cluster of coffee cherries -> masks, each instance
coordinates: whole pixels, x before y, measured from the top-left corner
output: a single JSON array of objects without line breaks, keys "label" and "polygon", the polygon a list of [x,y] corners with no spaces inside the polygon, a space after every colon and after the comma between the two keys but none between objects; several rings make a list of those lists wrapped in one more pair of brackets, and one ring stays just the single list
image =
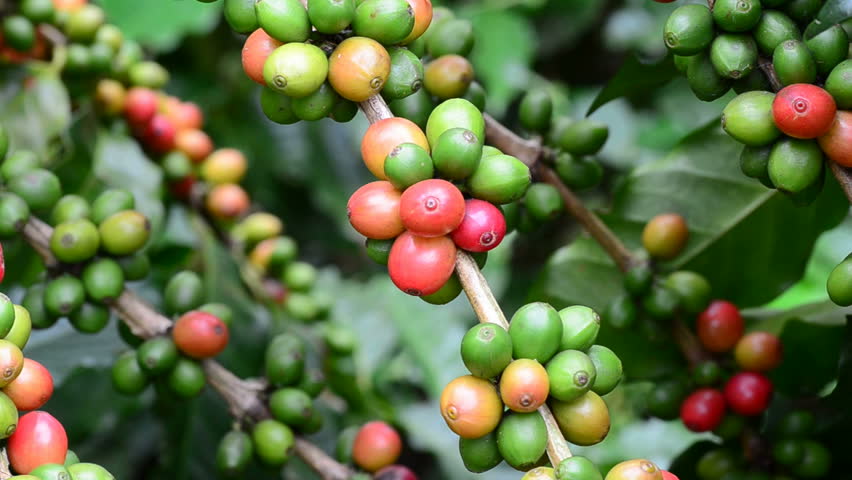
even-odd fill
[{"label": "cluster of coffee cherries", "polygon": [[[575,120],[566,116],[558,116],[554,118],[552,97],[546,88],[537,88],[529,91],[521,100],[518,113],[521,126],[529,135],[539,139],[554,149],[552,155],[543,156],[542,160],[550,164],[566,186],[575,191],[587,190],[598,185],[603,177],[603,167],[594,157],[603,147],[608,137],[608,126],[600,122],[590,119]],[[565,208],[563,201],[556,187],[550,184],[541,182],[532,184],[521,200],[503,208],[508,223],[522,232],[529,232],[545,222],[552,221],[564,212]]]},{"label": "cluster of coffee cherries", "polygon": [[417,480],[417,476],[407,467],[395,463],[399,458],[403,448],[401,436],[392,426],[382,421],[371,421],[361,425],[345,428],[337,440],[336,455],[339,462],[346,464],[355,464],[358,468],[370,473],[358,473],[353,476],[353,480]]},{"label": "cluster of coffee cherries", "polygon": [[628,460],[615,465],[608,473],[605,478],[601,475],[596,466],[585,457],[573,456],[562,461],[557,468],[545,467],[537,467],[527,472],[521,480],[650,480],[679,480],[677,476],[656,466],[653,462],[643,459]]},{"label": "cluster of coffee cherries", "polygon": [[[840,25],[834,25],[809,39],[803,39],[800,28],[812,22],[823,3],[756,0],[717,0],[711,9],[704,5],[692,4],[678,7],[666,22],[664,38],[678,68],[685,73],[696,96],[705,101],[715,100],[734,88],[740,95],[729,103],[722,118],[723,129],[732,137],[745,145],[741,158],[741,168],[746,175],[792,196],[797,203],[809,204],[821,190],[824,177],[824,156],[844,167],[852,166],[852,102],[852,60],[848,60],[850,41],[847,31]],[[772,93],[773,87],[782,89],[776,94]],[[760,56],[771,57],[771,62]]]},{"label": "cluster of coffee cherries", "polygon": [[[462,360],[471,374],[457,378],[445,387],[440,400],[441,413],[450,429],[460,437],[459,450],[466,467],[473,472],[480,473],[492,469],[504,460],[518,470],[526,471],[546,463],[547,433],[545,423],[537,409],[548,403],[566,440],[574,444],[586,446],[600,443],[610,430],[609,410],[601,396],[611,392],[622,379],[621,360],[609,349],[595,343],[600,327],[600,318],[591,308],[576,305],[559,311],[545,303],[538,302],[524,305],[512,317],[508,331],[498,325],[486,323],[475,325],[464,336],[461,347]],[[578,456],[570,462],[588,462]]]},{"label": "cluster of coffee cherries", "polygon": [[827,280],[827,291],[830,298],[834,303],[840,306],[848,306],[852,305],[852,254],[850,254],[833,269]]},{"label": "cluster of coffee cherries", "polygon": [[[351,196],[347,206],[350,222],[357,231],[368,238],[367,249],[373,259],[388,266],[391,279],[403,292],[419,296],[438,296],[426,299],[436,303],[445,303],[457,296],[462,287],[453,274],[457,248],[471,252],[484,253],[499,245],[506,233],[506,222],[498,206],[521,198],[530,183],[529,168],[514,157],[503,154],[493,147],[484,146],[484,120],[481,112],[469,101],[458,98],[445,101],[431,112],[425,133],[411,121],[398,117],[381,120],[371,125],[362,141],[362,156],[369,170],[381,180],[364,185]],[[462,189],[471,197],[466,200]]]}]

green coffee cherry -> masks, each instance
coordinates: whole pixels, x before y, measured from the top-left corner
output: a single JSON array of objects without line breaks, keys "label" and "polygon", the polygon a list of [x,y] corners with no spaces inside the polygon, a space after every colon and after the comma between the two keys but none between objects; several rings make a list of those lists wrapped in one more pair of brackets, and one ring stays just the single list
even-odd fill
[{"label": "green coffee cherry", "polygon": [[303,42],[308,39],[311,26],[307,10],[298,0],[259,0],[255,6],[258,23],[268,35],[284,43],[293,42]]},{"label": "green coffee cherry", "polygon": [[136,281],[147,277],[151,267],[150,260],[146,254],[137,252],[136,254],[119,258],[118,261],[122,269],[126,281]]},{"label": "green coffee cherry", "polygon": [[457,275],[452,275],[448,281],[436,292],[430,295],[420,296],[421,300],[433,305],[444,305],[449,303],[460,295],[463,289],[460,281]]},{"label": "green coffee cherry", "polygon": [[649,264],[643,262],[630,267],[624,274],[624,287],[630,295],[637,297],[641,296],[650,288],[653,278],[653,271]]},{"label": "green coffee cherry", "polygon": [[753,33],[754,37],[761,52],[767,55],[772,54],[779,45],[788,40],[801,40],[801,34],[794,21],[781,12],[773,10],[768,10],[764,12]]},{"label": "green coffee cherry", "polygon": [[550,396],[558,400],[567,402],[578,398],[591,389],[596,380],[597,374],[594,364],[588,355],[578,350],[563,350],[547,362],[546,369],[550,383]]},{"label": "green coffee cherry", "polygon": [[484,436],[476,439],[471,439],[459,438],[459,452],[463,462],[468,471],[475,473],[483,473],[492,469],[502,462],[503,458],[498,447],[496,432],[492,432]]},{"label": "green coffee cherry", "polygon": [[784,5],[784,10],[786,14],[795,21],[801,24],[805,24],[809,22],[816,16],[823,4],[823,0],[791,0]]},{"label": "green coffee cherry", "polygon": [[83,303],[85,299],[85,291],[81,281],[76,277],[69,275],[63,275],[48,282],[44,291],[44,305],[48,314],[58,317],[68,315],[77,310]]},{"label": "green coffee cherry", "polygon": [[274,337],[267,347],[265,355],[265,371],[267,379],[274,385],[293,385],[299,382],[303,374],[304,370],[305,346],[297,337],[291,335],[283,334]]},{"label": "green coffee cherry", "polygon": [[812,140],[804,140],[785,138],[776,143],[770,155],[768,166],[769,175],[776,188],[785,192],[794,193],[801,192],[818,180],[823,168],[823,154],[818,144]]},{"label": "green coffee cherry", "polygon": [[87,293],[90,298],[100,302],[116,300],[123,290],[124,286],[124,274],[119,264],[112,259],[102,258],[89,263],[83,270],[82,279]]},{"label": "green coffee cherry", "polygon": [[803,442],[804,453],[802,458],[798,464],[793,468],[793,472],[799,477],[806,478],[822,478],[827,474],[831,466],[831,454],[824,445],[812,440],[807,440]]},{"label": "green coffee cherry", "polygon": [[514,359],[527,358],[536,360],[543,364],[552,358],[560,348],[563,330],[562,321],[558,312],[551,306],[542,302],[535,302],[523,306],[512,317],[509,329]]},{"label": "green coffee cherry", "polygon": [[101,238],[101,247],[107,252],[114,255],[129,255],[140,249],[146,244],[150,234],[151,226],[149,220],[141,213],[131,210],[127,210],[113,214],[101,223],[98,230]]},{"label": "green coffee cherry", "polygon": [[794,466],[800,462],[804,456],[804,446],[802,441],[797,439],[782,439],[773,445],[772,452],[773,459],[780,464],[786,466]]},{"label": "green coffee cherry", "polygon": [[392,247],[394,239],[384,240],[367,239],[365,242],[366,253],[369,258],[380,265],[387,265],[391,247]]},{"label": "green coffee cherry", "polygon": [[518,159],[508,155],[493,155],[482,159],[476,169],[466,182],[470,192],[474,197],[497,204],[504,204],[512,202],[523,196],[531,182],[531,174],[529,168]]},{"label": "green coffee cherry", "polygon": [[[66,459],[66,467],[73,480],[115,480],[115,477],[107,470],[101,466],[93,463],[77,462],[73,464],[68,464]],[[72,453],[69,449],[69,454]]]},{"label": "green coffee cherry", "polygon": [[51,463],[44,463],[30,472],[31,475],[40,479],[41,480],[63,480],[72,478],[70,473],[67,468],[63,465]]},{"label": "green coffee cherry", "polygon": [[104,329],[108,323],[110,318],[110,312],[108,308],[102,305],[85,302],[78,309],[69,315],[69,320],[72,326],[78,331],[84,333],[97,333]]},{"label": "green coffee cherry", "polygon": [[805,44],[812,55],[819,74],[824,76],[829,74],[836,66],[847,58],[849,51],[849,46],[850,40],[845,30],[839,25],[835,25],[810,39],[806,40]]},{"label": "green coffee cherry", "polygon": [[340,355],[351,355],[357,347],[357,339],[355,333],[349,328],[342,325],[332,324],[328,324],[323,329],[323,338],[327,346],[332,353]]},{"label": "green coffee cherry", "polygon": [[408,97],[389,102],[389,106],[394,115],[406,118],[418,125],[421,129],[425,129],[430,115],[435,106],[430,95],[422,88]]},{"label": "green coffee cherry", "polygon": [[165,336],[150,338],[140,345],[137,351],[137,360],[140,367],[147,375],[154,376],[168,372],[174,367],[178,360],[179,356],[178,350],[171,337]]},{"label": "green coffee cherry", "polygon": [[681,73],[686,74],[688,69],[689,63],[691,62],[692,56],[673,55],[673,62],[675,67],[677,71]]},{"label": "green coffee cherry", "polygon": [[724,34],[716,37],[711,46],[710,55],[711,61],[718,74],[725,78],[738,79],[747,76],[757,64],[758,55],[757,46],[751,36],[744,34]]},{"label": "green coffee cherry", "polygon": [[332,111],[334,107],[340,99],[339,95],[335,91],[328,82],[325,82],[314,92],[304,97],[292,99],[291,107],[293,112],[299,119],[307,121],[315,121],[320,120],[328,116]]},{"label": "green coffee cherry", "polygon": [[390,100],[404,98],[420,90],[423,84],[424,74],[423,64],[417,56],[405,48],[392,48],[388,51],[391,61],[391,68],[389,76],[382,90],[382,94],[385,98]]},{"label": "green coffee cherry", "polygon": [[2,22],[2,33],[5,44],[18,51],[22,52],[30,50],[35,44],[36,34],[34,24],[27,18],[20,15],[9,15],[4,18]]},{"label": "green coffee cherry", "polygon": [[194,167],[191,160],[184,153],[177,150],[173,150],[161,158],[161,164],[166,178],[173,181],[180,181],[193,173],[193,169]]},{"label": "green coffee cherry", "polygon": [[271,419],[266,419],[256,424],[252,433],[252,437],[256,456],[265,464],[272,466],[279,466],[284,464],[289,459],[295,443],[295,438],[291,429],[279,421]]},{"label": "green coffee cherry", "polygon": [[265,88],[261,90],[260,99],[261,109],[268,119],[276,123],[287,125],[296,123],[300,120],[293,110],[292,105],[292,100],[290,97],[270,88]]},{"label": "green coffee cherry", "polygon": [[762,70],[755,68],[746,76],[737,80],[733,84],[733,89],[738,95],[749,91],[757,90],[768,91],[772,89],[772,87],[767,77]]},{"label": "green coffee cherry", "polygon": [[269,407],[273,417],[289,426],[299,429],[307,425],[314,413],[313,402],[310,396],[303,391],[295,388],[284,388],[276,391],[269,396]]},{"label": "green coffee cherry", "polygon": [[332,110],[329,114],[329,118],[340,123],[345,123],[351,121],[359,111],[357,103],[341,98],[340,97]]},{"label": "green coffee cherry", "polygon": [[141,46],[137,43],[131,40],[125,39],[122,43],[120,48],[116,54],[113,61],[113,75],[119,78],[126,79],[127,73],[130,67],[137,62],[141,61],[143,57],[143,52]]},{"label": "green coffee cherry", "polygon": [[595,366],[596,376],[594,383],[592,385],[591,390],[601,396],[608,394],[616,387],[621,380],[623,373],[623,367],[620,358],[610,349],[601,345],[592,345],[588,350],[587,355]]},{"label": "green coffee cherry", "polygon": [[544,421],[537,412],[525,413],[511,412],[504,417],[497,430],[497,444],[500,455],[505,459],[508,464],[517,469],[525,471],[535,466],[545,453],[547,441],[547,433]]},{"label": "green coffee cherry", "polygon": [[829,275],[826,286],[829,297],[835,304],[842,306],[848,306],[852,305],[852,256],[839,263],[832,271]]},{"label": "green coffee cherry", "polygon": [[706,49],[713,39],[714,32],[713,23],[713,17],[709,9],[703,5],[686,5],[676,9],[669,17],[664,27],[664,41],[669,50],[678,55],[694,55]]},{"label": "green coffee cherry", "polygon": [[385,174],[394,186],[401,191],[416,183],[433,177],[434,173],[434,168],[433,161],[428,152],[418,145],[411,143],[405,143],[394,148],[385,160],[384,167]]},{"label": "green coffee cherry", "polygon": [[181,314],[196,308],[204,303],[204,288],[203,283],[200,277],[197,273],[190,271],[182,271],[171,277],[164,290],[164,304],[166,312],[170,314]]},{"label": "green coffee cherry", "polygon": [[87,74],[93,71],[93,59],[91,49],[85,45],[76,43],[68,45],[67,49],[67,58],[64,70],[69,73],[81,75]]},{"label": "green coffee cherry", "polygon": [[588,307],[580,305],[570,306],[559,311],[559,315],[563,326],[560,349],[565,350],[571,349],[576,350],[585,350],[591,347],[595,342],[600,329],[600,317],[595,311]]},{"label": "green coffee cherry", "polygon": [[[328,61],[324,52],[318,47],[310,44],[300,43],[287,43],[275,49],[265,62],[263,72],[266,84],[269,88],[294,98],[305,97],[319,89],[325,81],[328,73]],[[297,0],[286,0],[296,3],[300,9],[305,10]],[[264,0],[261,4],[271,0]]]},{"label": "green coffee cherry", "polygon": [[726,414],[721,423],[717,428],[713,430],[713,433],[724,440],[733,440],[741,437],[746,425],[746,418],[736,414]]},{"label": "green coffee cherry", "polygon": [[428,118],[426,129],[427,138],[430,145],[436,145],[440,137],[448,130],[455,128],[464,128],[473,132],[479,140],[485,139],[485,125],[482,113],[470,102],[463,99],[457,98],[444,101],[433,109]]},{"label": "green coffee cherry", "polygon": [[772,149],[772,145],[761,147],[745,147],[740,156],[740,166],[742,171],[746,176],[760,180],[766,186],[770,188],[774,188],[768,173],[768,167],[769,159]]},{"label": "green coffee cherry", "polygon": [[680,306],[680,296],[676,292],[665,286],[661,285],[654,285],[649,292],[643,299],[642,305],[647,313],[654,318],[663,320],[671,318]]},{"label": "green coffee cherry", "polygon": [[158,63],[151,61],[143,61],[131,65],[128,71],[129,80],[132,85],[137,86],[155,89],[159,89],[163,87],[168,83],[169,77],[168,71]]},{"label": "green coffee cherry", "polygon": [[54,19],[55,10],[51,0],[22,0],[20,3],[20,12],[27,18],[34,23],[49,23]]},{"label": "green coffee cherry", "polygon": [[232,430],[225,435],[221,440],[217,449],[216,458],[216,463],[218,471],[227,476],[238,476],[246,469],[252,460],[253,452],[253,444],[250,435],[244,432],[236,430]]},{"label": "green coffee cherry", "polygon": [[761,0],[717,0],[713,8],[712,13],[716,24],[720,29],[731,32],[745,32],[750,30],[755,27],[761,18],[762,10]]},{"label": "green coffee cherry", "polygon": [[705,277],[695,272],[682,270],[671,273],[664,281],[664,285],[673,291],[677,293],[680,298],[680,304],[686,313],[696,315],[702,312],[709,305],[711,298],[711,286]]},{"label": "green coffee cherry", "polygon": [[852,60],[845,60],[836,66],[831,72],[826,80],[825,88],[834,98],[838,109],[848,109],[852,108]]},{"label": "green coffee cherry", "polygon": [[50,240],[50,247],[52,252],[60,261],[68,263],[76,263],[90,259],[96,254],[100,244],[100,237],[97,229],[92,222],[86,219],[78,219],[59,224],[52,232]]},{"label": "green coffee cherry", "polygon": [[[40,164],[37,156],[32,152],[28,150],[18,150],[11,154],[0,166],[0,174],[4,181],[8,182],[12,179],[29,171],[39,168]],[[8,149],[8,138],[6,144]]]},{"label": "green coffee cherry", "polygon": [[238,33],[245,34],[249,34],[259,28],[259,24],[255,7],[256,0],[225,0],[223,10],[224,17],[231,29]]},{"label": "green coffee cherry", "polygon": [[775,124],[772,109],[772,105],[775,98],[775,93],[761,91],[745,92],[736,97],[725,107],[722,117],[722,127],[731,137],[748,146],[759,147],[771,144],[781,135]]},{"label": "green coffee cherry", "polygon": [[555,169],[561,180],[570,188],[574,190],[582,190],[594,187],[598,185],[603,177],[604,171],[602,165],[597,161],[589,157],[577,157],[565,152],[561,152],[556,158],[555,163]]},{"label": "green coffee cherry", "polygon": [[558,465],[555,472],[557,480],[604,480],[597,466],[591,461],[584,457],[576,455],[565,459]]},{"label": "green coffee cherry", "polygon": [[438,22],[433,21],[434,27],[431,26],[427,33],[426,46],[428,53],[434,58],[438,58],[442,56],[454,54],[462,56],[467,56],[473,48],[475,39],[472,25],[470,21],[461,19],[450,19]]},{"label": "green coffee cherry", "polygon": [[135,208],[135,200],[133,194],[127,190],[123,189],[108,189],[98,195],[92,204],[91,215],[92,221],[99,224],[114,214],[126,210],[131,210]]},{"label": "green coffee cherry", "polygon": [[406,0],[364,0],[358,3],[352,23],[353,29],[356,35],[370,37],[384,44],[396,44],[405,39],[411,32],[414,26],[414,11]]},{"label": "green coffee cherry", "polygon": [[649,414],[664,420],[672,420],[678,418],[680,410],[681,404],[689,392],[683,382],[676,380],[668,380],[656,384],[649,394],[646,407]]},{"label": "green coffee cherry", "polygon": [[15,322],[15,307],[11,300],[4,294],[0,293],[0,337],[5,337],[11,330]]},{"label": "green coffee cherry", "polygon": [[233,315],[234,316],[233,310],[227,304],[212,302],[214,303],[207,303],[197,308],[197,310],[209,313],[218,318],[230,328],[234,323]]},{"label": "green coffee cherry", "polygon": [[465,365],[473,375],[483,378],[493,378],[499,375],[512,360],[513,348],[510,335],[505,329],[493,324],[477,324],[468,331],[462,339],[461,348],[461,356]]},{"label": "green coffee cherry", "polygon": [[69,449],[66,454],[65,460],[63,463],[66,467],[70,467],[72,465],[79,464],[80,462],[79,458],[76,453],[72,450]]},{"label": "green coffee cherry", "polygon": [[73,194],[68,194],[63,196],[58,200],[51,213],[51,224],[56,225],[71,220],[86,219],[90,217],[91,211],[89,204],[83,197]]},{"label": "green coffee cherry", "polygon": [[74,42],[90,43],[94,38],[98,29],[105,23],[105,15],[103,10],[99,7],[95,5],[87,4],[71,12],[64,26],[65,31],[69,39]]},{"label": "green coffee cherry", "polygon": [[564,204],[558,190],[552,185],[545,183],[535,183],[528,188],[524,197],[524,205],[531,216],[537,220],[542,222],[552,220],[559,216],[564,210]]},{"label": "green coffee cherry", "polygon": [[199,362],[185,357],[180,356],[168,375],[167,382],[170,390],[181,398],[191,398],[200,394],[203,390],[206,384],[206,377],[204,371]]},{"label": "green coffee cherry", "polygon": [[780,82],[784,85],[789,85],[797,83],[811,83],[815,82],[817,75],[816,64],[812,55],[807,46],[802,42],[798,40],[787,40],[780,44],[775,50],[773,56],[773,66]]},{"label": "green coffee cherry", "polygon": [[21,305],[14,305],[15,316],[13,325],[9,332],[5,335],[4,339],[11,342],[23,350],[28,342],[31,333],[32,325],[31,317],[29,311]]},{"label": "green coffee cherry", "polygon": [[519,107],[519,118],[522,126],[528,131],[542,133],[547,131],[550,127],[552,115],[553,107],[551,96],[545,88],[531,89],[523,98]]},{"label": "green coffee cherry", "polygon": [[317,274],[315,267],[308,263],[304,262],[291,262],[286,268],[283,275],[283,280],[287,287],[295,291],[306,291],[311,289],[316,282]]},{"label": "green coffee cherry", "polygon": [[47,328],[55,324],[58,318],[48,314],[44,302],[44,296],[45,286],[41,284],[30,285],[20,305],[25,308],[28,313],[29,311],[32,328],[40,329]]},{"label": "green coffee cherry", "polygon": [[719,479],[723,478],[726,474],[734,472],[740,463],[738,455],[731,451],[726,449],[720,448],[721,449],[712,450],[703,455],[699,460],[696,469],[698,475],[702,480]]},{"label": "green coffee cherry", "polygon": [[632,298],[628,295],[622,295],[614,300],[608,305],[603,317],[613,328],[620,329],[625,329],[630,327],[636,322],[637,314],[636,306]]},{"label": "green coffee cherry", "polygon": [[31,210],[38,211],[45,211],[53,207],[60,197],[62,192],[61,184],[57,176],[53,173],[47,170],[41,169],[34,169],[17,176],[11,179],[8,184],[9,190],[22,198],[27,204]]},{"label": "green coffee cherry", "polygon": [[308,13],[311,24],[321,33],[330,34],[339,33],[348,27],[354,19],[356,10],[356,0],[317,0],[314,2],[308,2]]},{"label": "green coffee cherry", "polygon": [[721,97],[729,91],[731,86],[731,80],[718,74],[708,54],[701,53],[692,57],[687,70],[687,79],[690,87],[696,97],[700,100],[709,102],[717,99]]},{"label": "green coffee cherry", "polygon": [[453,128],[443,132],[433,146],[432,155],[435,168],[443,178],[454,180],[462,180],[474,173],[479,165],[482,156],[483,144],[483,139],[479,137],[472,131],[462,128]]},{"label": "green coffee cherry", "polygon": [[316,398],[326,388],[326,382],[325,375],[319,369],[306,369],[299,383],[297,384],[296,388],[306,393],[312,398]]},{"label": "green coffee cherry", "polygon": [[95,43],[108,46],[113,54],[119,51],[122,45],[124,38],[123,34],[117,26],[109,24],[104,24],[97,30],[95,37]]},{"label": "green coffee cherry", "polygon": [[794,410],[783,417],[779,425],[779,435],[798,438],[805,438],[813,435],[816,427],[816,418],[812,412],[805,410]]},{"label": "green coffee cherry", "polygon": [[711,360],[700,363],[694,367],[692,374],[693,381],[699,386],[712,386],[719,382],[723,373],[720,365],[716,362]]},{"label": "green coffee cherry", "polygon": [[575,155],[588,155],[597,153],[603,146],[607,139],[609,131],[607,125],[590,119],[583,119],[572,123],[563,131],[561,136],[557,140],[558,146],[568,153]]}]

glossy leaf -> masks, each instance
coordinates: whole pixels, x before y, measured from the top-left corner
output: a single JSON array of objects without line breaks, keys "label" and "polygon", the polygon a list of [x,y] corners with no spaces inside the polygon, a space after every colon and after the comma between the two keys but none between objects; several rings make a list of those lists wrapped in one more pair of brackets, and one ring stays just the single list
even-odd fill
[{"label": "glossy leaf", "polygon": [[671,81],[678,74],[670,55],[661,58],[645,59],[641,58],[637,55],[632,55],[627,57],[615,75],[598,94],[590,106],[586,114],[590,115],[603,105],[617,98],[624,97],[645,97]]},{"label": "glossy leaf", "polygon": [[221,2],[208,3],[195,1],[149,0],[145,3],[145,8],[139,8],[138,4],[121,0],[101,0],[100,4],[104,9],[109,20],[119,26],[126,35],[146,46],[162,51],[174,49],[184,36],[191,34],[205,34],[214,28],[221,18]]}]

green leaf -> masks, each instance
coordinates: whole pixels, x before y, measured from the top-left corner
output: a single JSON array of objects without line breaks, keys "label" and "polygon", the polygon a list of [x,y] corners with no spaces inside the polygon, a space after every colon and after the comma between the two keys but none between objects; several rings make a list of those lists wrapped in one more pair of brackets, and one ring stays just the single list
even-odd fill
[{"label": "green leaf", "polygon": [[784,347],[784,359],[779,367],[769,373],[776,390],[792,397],[816,394],[837,376],[837,367],[844,342],[845,325],[820,325],[795,319],[786,323],[780,338]]},{"label": "green leaf", "polygon": [[607,221],[629,246],[639,247],[642,228],[648,220],[660,213],[675,212],[684,216],[689,224],[690,237],[685,251],[667,267],[698,271],[709,279],[714,289],[714,296],[728,299],[742,306],[760,305],[773,298],[801,277],[814,244],[821,233],[837,225],[846,215],[848,204],[835,181],[829,175],[823,192],[813,204],[807,207],[796,207],[788,198],[742,175],[737,160],[742,146],[723,133],[716,122],[687,137],[668,157],[638,168],[626,179],[616,193],[614,205]]},{"label": "green leaf", "polygon": [[201,35],[209,33],[220,20],[221,2],[208,3],[188,0],[147,0],[142,9],[138,3],[124,0],[101,0],[100,3],[110,21],[119,27],[125,35],[149,47],[159,51],[167,51],[176,48],[183,37],[190,34]]},{"label": "green leaf", "polygon": [[834,25],[842,22],[848,19],[852,18],[852,0],[827,0],[818,14],[816,18],[808,27],[805,32],[805,38],[811,38],[815,36]]},{"label": "green leaf", "polygon": [[109,325],[99,333],[85,335],[78,332],[71,327],[69,323],[62,321],[49,329],[41,330],[34,330],[26,348],[26,356],[42,363],[51,373],[56,384],[62,383],[71,372],[81,366],[94,367],[112,366],[116,353],[123,349],[124,343],[120,340],[116,326],[113,322],[118,321],[113,319]]},{"label": "green leaf", "polygon": [[696,465],[703,455],[712,450],[719,448],[719,444],[708,440],[704,440],[693,444],[683,451],[672,463],[668,470],[681,478],[694,478],[695,474]]},{"label": "green leaf", "polygon": [[0,106],[0,122],[7,129],[11,139],[12,149],[28,149],[38,154],[43,163],[51,160],[51,144],[59,135],[63,134],[70,124],[71,118],[71,107],[67,90],[59,77],[52,73],[44,73],[31,77],[27,77],[21,80],[16,94]]},{"label": "green leaf", "polygon": [[133,193],[136,201],[136,209],[146,215],[151,222],[154,235],[159,232],[164,213],[164,209],[161,199],[162,177],[162,170],[148,159],[135,140],[123,134],[105,131],[99,132],[96,143],[93,164],[93,172],[96,177],[109,187],[126,189]]},{"label": "green leaf", "polygon": [[644,59],[635,54],[628,57],[615,75],[599,93],[590,106],[586,114],[589,115],[605,104],[617,98],[624,97],[646,97],[660,87],[671,81],[678,73],[669,54],[661,59]]}]

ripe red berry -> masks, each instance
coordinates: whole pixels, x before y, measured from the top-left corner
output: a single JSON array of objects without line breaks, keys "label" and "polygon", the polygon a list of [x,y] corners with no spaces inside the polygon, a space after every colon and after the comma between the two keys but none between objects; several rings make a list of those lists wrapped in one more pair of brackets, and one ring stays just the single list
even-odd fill
[{"label": "ripe red berry", "polygon": [[451,237],[458,247],[468,251],[477,252],[485,252],[497,247],[502,241],[506,233],[506,221],[500,209],[488,202],[477,199],[468,199],[465,204],[465,213],[462,222],[456,230],[452,232]]},{"label": "ripe red berry", "polygon": [[175,148],[176,129],[172,123],[165,115],[159,114],[155,114],[150,120],[142,135],[142,139],[147,147],[154,152],[159,153],[165,153]]},{"label": "ripe red berry", "polygon": [[150,89],[139,87],[133,87],[127,93],[124,108],[125,117],[132,127],[141,127],[148,124],[157,111],[158,103],[158,99],[156,93]]},{"label": "ripe red berry", "polygon": [[2,282],[5,276],[5,259],[3,251],[2,244],[0,244],[0,282]]},{"label": "ripe red berry", "polygon": [[391,248],[388,260],[389,275],[394,284],[401,290],[411,295],[420,296],[435,293],[448,281],[454,270],[456,251],[455,245],[449,237],[419,237],[409,232],[405,232],[397,238]]},{"label": "ripe red berry", "polygon": [[774,369],[780,364],[783,356],[783,346],[781,341],[776,335],[766,332],[753,332],[744,336],[737,344],[734,351],[735,359],[740,368],[747,371],[764,372]]},{"label": "ripe red berry", "polygon": [[348,202],[347,209],[349,220],[355,230],[368,238],[377,239],[388,239],[395,238],[405,230],[400,215],[400,204],[401,194],[389,181],[375,181],[361,187],[353,193]]},{"label": "ripe red berry", "polygon": [[837,109],[833,97],[825,90],[815,85],[809,84],[794,84],[786,87],[778,92],[773,102],[773,114],[776,126],[784,133],[792,137],[802,139],[812,139],[824,135],[829,129],[834,120]]},{"label": "ripe red berry", "polygon": [[418,480],[418,477],[407,467],[400,465],[390,465],[376,472],[373,478],[375,480]]},{"label": "ripe red berry", "polygon": [[720,390],[709,388],[703,388],[692,393],[682,404],[680,413],[682,421],[687,428],[695,432],[704,432],[714,430],[722,421],[726,410],[725,397]]},{"label": "ripe red berry", "polygon": [[751,372],[740,372],[732,377],[725,386],[725,399],[732,410],[740,415],[749,416],[759,415],[768,408],[772,396],[773,388],[771,381],[765,376],[759,373]]},{"label": "ripe red berry", "polygon": [[435,237],[448,234],[457,228],[461,223],[465,214],[465,203],[463,195],[456,186],[446,180],[436,179],[431,179],[418,182],[405,190],[401,196],[400,205],[400,215],[404,226],[413,234],[425,237]]},{"label": "ripe red berry", "polygon": [[852,112],[844,111],[839,111],[836,116],[835,120],[826,134],[818,139],[819,144],[822,149],[829,158],[840,165],[848,168],[852,168]]},{"label": "ripe red berry", "polygon": [[667,471],[661,471],[663,480],[679,480],[679,478],[675,475]]},{"label": "ripe red berry", "polygon": [[38,409],[48,401],[52,395],[54,388],[53,380],[51,374],[43,365],[36,361],[25,357],[23,367],[18,377],[3,388],[3,392],[12,400],[19,411],[30,411]]},{"label": "ripe red berry", "polygon": [[242,51],[242,62],[243,68],[247,75],[254,81],[262,85],[266,85],[263,75],[263,68],[266,60],[275,49],[283,43],[271,37],[262,29],[256,29],[245,41]]},{"label": "ripe red berry", "polygon": [[210,358],[221,352],[227,345],[229,337],[228,329],[224,322],[217,317],[209,313],[201,311],[190,311],[181,316],[176,322],[172,331],[172,336],[175,344],[181,352],[190,357],[198,359]]},{"label": "ripe red berry", "polygon": [[733,348],[742,336],[744,329],[744,324],[738,308],[732,303],[720,300],[714,301],[699,315],[696,326],[699,339],[706,349],[714,353],[726,352]]},{"label": "ripe red berry", "polygon": [[176,197],[184,199],[189,197],[195,184],[196,179],[194,174],[190,174],[180,180],[174,181],[169,184],[169,189]]},{"label": "ripe red berry", "polygon": [[67,435],[64,428],[60,422],[47,412],[39,411],[34,411],[21,416],[16,430],[8,439],[7,452],[10,463],[14,470],[20,474],[27,474],[37,467],[46,463],[63,464],[67,455],[68,445]]},{"label": "ripe red berry", "polygon": [[352,460],[360,467],[367,471],[374,472],[392,464],[399,458],[402,448],[401,438],[395,429],[383,421],[371,421],[361,427],[355,437],[352,450]]}]

